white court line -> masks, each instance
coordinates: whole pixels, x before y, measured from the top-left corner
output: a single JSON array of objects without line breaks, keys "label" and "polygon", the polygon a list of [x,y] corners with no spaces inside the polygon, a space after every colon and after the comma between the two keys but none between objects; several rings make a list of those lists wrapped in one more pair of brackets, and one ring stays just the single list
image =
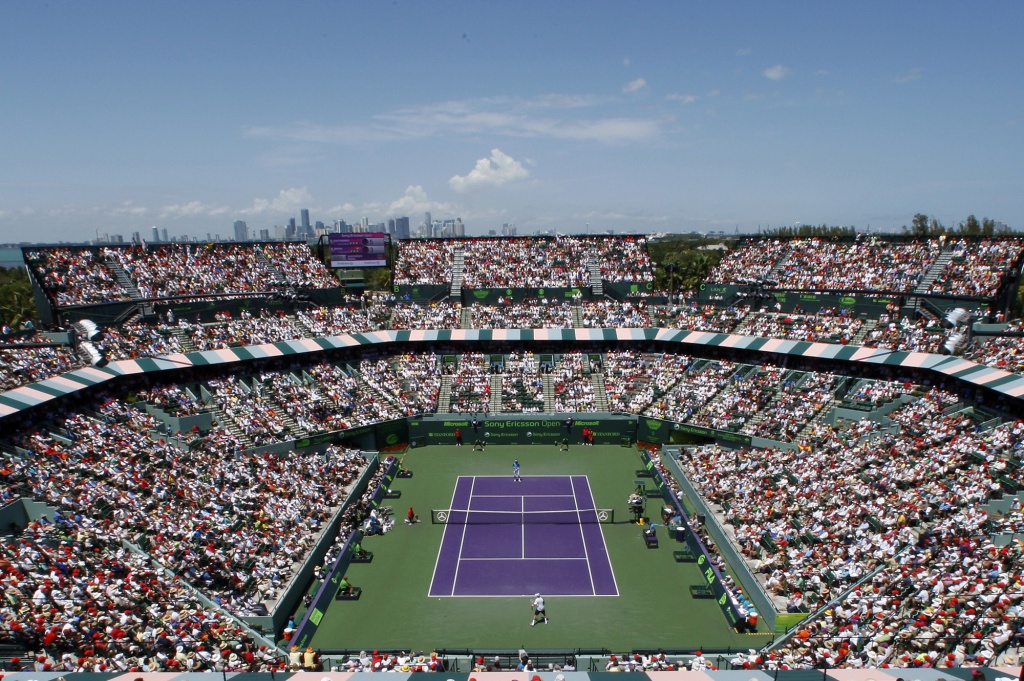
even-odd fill
[{"label": "white court line", "polygon": [[[520,598],[527,597],[533,599],[534,593],[514,595],[490,594],[453,594],[450,598]],[[561,598],[580,597],[584,598],[603,597],[617,597],[619,593],[611,594],[590,594],[568,593],[549,593],[545,592],[545,597],[556,597]]]},{"label": "white court line", "polygon": [[[446,597],[457,598],[515,598],[532,597],[533,593],[514,595],[490,594],[455,594],[455,587],[459,562],[463,560],[476,562],[483,561],[514,560],[570,560],[574,561],[587,560],[588,570],[591,569],[589,557],[581,558],[525,558],[525,549],[522,559],[510,558],[462,558],[462,552],[465,535],[468,526],[468,522],[463,528],[463,534],[456,565],[456,575],[453,579],[451,594]],[[607,545],[603,533],[603,528],[599,528],[601,542],[604,553],[604,560],[608,562],[612,577],[615,592],[610,594],[594,594],[593,579],[591,575],[592,589],[591,594],[569,593],[549,593],[545,596],[565,598],[578,597],[616,597],[620,595],[614,570],[611,566],[610,557],[607,551]],[[560,474],[562,475],[539,475],[531,477],[556,477],[560,478],[569,477],[573,490],[573,495],[507,495],[512,497],[517,496],[523,498],[527,496],[535,497],[558,496],[576,496],[575,486],[571,475]],[[472,476],[473,481],[468,504],[471,505],[474,496],[484,497],[492,495],[473,495],[476,479],[493,478],[507,479],[509,476]],[[436,575],[444,542],[442,540],[435,563],[434,573]],[[454,500],[459,488],[457,482],[449,507],[454,507]],[[566,509],[566,512],[577,511],[594,511],[596,507],[588,509],[579,509],[577,500],[577,509]],[[584,541],[585,552],[589,555]],[[525,534],[525,522],[522,530]],[[593,501],[593,494],[591,490],[591,498]],[[470,476],[458,476],[461,478]],[[447,525],[444,531],[447,532]],[[589,481],[587,483],[589,490]]]},{"label": "white court line", "polygon": [[[529,497],[533,498],[560,497],[574,497],[574,494],[477,494],[474,498],[512,498]],[[568,511],[573,509],[564,509]]]},{"label": "white court line", "polygon": [[577,508],[577,514],[579,530],[584,550],[584,555],[587,562],[588,575],[590,580],[592,593],[596,592],[592,570],[589,558],[589,552],[587,546],[587,542],[584,530],[578,502],[576,495],[575,485],[573,480],[573,476],[569,476],[573,492],[574,504]]},{"label": "white court line", "polygon": [[[607,594],[613,596],[620,596],[620,591],[618,588],[616,574],[611,562],[611,558],[603,532],[603,526],[598,522],[599,535],[601,540],[601,547],[603,555],[603,560],[607,563],[609,571],[611,575],[615,591],[615,594]],[[593,491],[589,484],[589,478],[586,476],[582,476],[586,479],[587,489],[589,491],[592,503],[596,505],[596,499],[594,498]]]},{"label": "white court line", "polygon": [[[454,595],[455,588],[460,565],[462,560],[462,553],[464,545],[465,535],[469,524],[463,526],[462,534],[460,541],[459,551],[452,586],[452,595]],[[476,479],[474,476],[472,479],[469,498],[471,503],[473,495],[473,489],[475,486]]]},{"label": "white court line", "polygon": [[[481,475],[479,476],[473,476],[479,479],[492,479],[490,478],[508,479],[511,477],[507,475]],[[567,476],[564,474],[544,474],[542,475],[532,475],[529,477],[535,478],[550,477],[559,478],[563,478]]]},{"label": "white court line", "polygon": [[487,557],[472,557],[460,559],[463,561],[546,561],[588,561],[587,557],[545,557],[521,558],[507,557],[509,558],[495,557],[491,558]]},{"label": "white court line", "polygon": [[[523,522],[521,528],[521,534],[522,538],[521,543],[521,558],[525,558],[525,532],[526,524],[527,523]],[[521,497],[521,512],[525,514],[525,497]]]},{"label": "white court line", "polygon": [[[439,545],[438,554],[435,562],[434,571],[431,578],[431,586],[433,585],[437,574],[440,557],[445,545],[445,539],[447,531],[447,525],[445,525]],[[459,488],[458,479],[453,489],[453,495],[451,499],[449,508],[453,507],[455,498]],[[454,581],[453,579],[452,588],[454,592]],[[428,588],[428,596],[430,595],[429,586]]]}]

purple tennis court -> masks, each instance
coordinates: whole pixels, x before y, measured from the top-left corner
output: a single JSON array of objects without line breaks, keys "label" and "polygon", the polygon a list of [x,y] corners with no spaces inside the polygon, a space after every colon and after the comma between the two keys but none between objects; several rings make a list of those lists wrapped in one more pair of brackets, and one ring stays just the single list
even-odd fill
[{"label": "purple tennis court", "polygon": [[459,476],[449,511],[444,512],[445,527],[429,593],[430,597],[531,596],[537,592],[547,596],[618,596],[618,591],[588,479],[584,476],[550,476],[524,477],[522,482],[499,476]]}]

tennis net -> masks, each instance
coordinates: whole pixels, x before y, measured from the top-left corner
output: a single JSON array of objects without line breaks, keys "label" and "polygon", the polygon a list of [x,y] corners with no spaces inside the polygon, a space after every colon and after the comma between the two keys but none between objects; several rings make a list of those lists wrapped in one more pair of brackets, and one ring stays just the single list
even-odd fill
[{"label": "tennis net", "polygon": [[614,523],[614,509],[577,509],[563,510],[517,511],[450,509],[432,509],[431,520],[433,524],[475,525],[482,524],[577,524]]}]

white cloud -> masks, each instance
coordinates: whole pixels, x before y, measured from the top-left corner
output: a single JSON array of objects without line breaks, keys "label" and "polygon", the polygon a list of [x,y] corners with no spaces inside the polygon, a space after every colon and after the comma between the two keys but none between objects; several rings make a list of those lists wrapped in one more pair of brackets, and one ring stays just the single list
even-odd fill
[{"label": "white cloud", "polygon": [[370,204],[364,205],[362,210],[368,214],[399,215],[415,215],[428,211],[441,215],[458,215],[462,213],[461,208],[455,204],[431,200],[421,185],[411,185],[406,188],[403,196],[387,204]]},{"label": "white cloud", "polygon": [[346,202],[329,208],[324,211],[327,215],[338,215],[352,212],[356,208],[353,204]]},{"label": "white cloud", "polygon": [[590,212],[579,213],[572,216],[572,220],[576,222],[585,222],[592,223],[600,229],[599,225],[603,223],[625,222],[630,223],[634,223],[640,220],[655,222],[666,222],[671,219],[669,216],[652,214],[641,211],[631,212],[605,211],[588,211]]},{"label": "white cloud", "polygon": [[697,96],[690,94],[670,94],[665,97],[666,101],[673,101],[685,104],[692,104],[698,100]]},{"label": "white cloud", "polygon": [[913,68],[901,75],[894,78],[893,82],[897,84],[903,84],[918,80],[922,77],[922,70],[919,68]]},{"label": "white cloud", "polygon": [[243,130],[243,135],[247,137],[264,138],[282,138],[290,141],[312,143],[352,143],[396,139],[402,137],[397,131],[369,126],[357,126],[353,125],[333,126],[304,122],[298,122],[286,128],[275,128],[267,126],[252,126]]},{"label": "white cloud", "polygon": [[719,96],[722,92],[718,89],[714,89],[710,91],[705,95],[708,98],[713,98]]},{"label": "white cloud", "polygon": [[744,57],[749,56],[753,51],[751,47],[747,47],[737,49],[736,53],[735,53],[737,57]]},{"label": "white cloud", "polygon": [[814,72],[814,75],[818,77],[822,77],[830,75],[828,71],[823,69],[819,69]]},{"label": "white cloud", "polygon": [[139,217],[144,215],[149,212],[148,208],[139,205],[135,205],[133,201],[129,200],[117,205],[109,211],[111,215],[118,216],[123,215]]},{"label": "white cloud", "polygon": [[223,215],[229,212],[228,207],[205,204],[199,201],[192,201],[184,204],[172,204],[163,207],[159,214],[159,218],[193,218],[201,216],[214,216]]},{"label": "white cloud", "polygon": [[627,56],[623,58],[623,65],[627,67],[631,65],[631,61],[630,57]]},{"label": "white cloud", "polygon": [[643,78],[637,78],[623,85],[623,93],[634,93],[644,89],[647,87],[647,81]]},{"label": "white cloud", "polygon": [[[301,122],[278,128],[258,126],[244,130],[246,136],[306,143],[329,144],[355,144],[371,141],[398,141],[434,137],[464,137],[468,135],[563,139],[616,144],[650,140],[659,136],[664,120],[651,118],[601,118],[609,100],[586,95],[546,94],[532,99],[500,97],[448,101],[396,110],[376,115],[365,124],[334,126]],[[588,108],[594,110],[595,116],[588,119],[583,111]]]},{"label": "white cloud", "polygon": [[465,176],[454,175],[449,181],[449,185],[455,192],[463,192],[479,186],[500,186],[510,182],[527,178],[529,173],[520,162],[496,148],[491,151],[490,157],[479,159],[472,170]]},{"label": "white cloud", "polygon": [[272,199],[258,198],[254,200],[252,207],[238,211],[246,215],[253,215],[267,213],[292,213],[300,208],[309,206],[312,202],[312,196],[306,187],[292,188],[281,190],[276,197]]},{"label": "white cloud", "polygon": [[772,80],[782,80],[791,74],[791,70],[782,65],[776,65],[764,70],[763,75]]},{"label": "white cloud", "polygon": [[581,95],[575,95],[559,93],[550,93],[548,94],[540,95],[532,99],[523,102],[524,108],[531,109],[564,109],[579,108],[596,105],[602,103],[596,98],[591,96]]}]

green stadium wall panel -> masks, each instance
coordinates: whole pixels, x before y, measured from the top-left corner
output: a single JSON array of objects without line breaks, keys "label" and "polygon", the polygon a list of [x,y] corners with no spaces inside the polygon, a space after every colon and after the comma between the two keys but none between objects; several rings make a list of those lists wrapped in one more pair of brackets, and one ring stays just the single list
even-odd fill
[{"label": "green stadium wall panel", "polygon": [[624,341],[640,341],[649,340],[646,335],[644,328],[620,328],[614,330],[615,334],[615,340]]},{"label": "green stadium wall panel", "polygon": [[720,347],[750,350],[759,350],[769,339],[757,337],[753,337],[730,334],[724,338],[721,343],[716,344]]},{"label": "green stadium wall panel", "polygon": [[677,329],[666,329],[661,328],[656,329],[655,340],[666,342],[681,342],[688,332]]},{"label": "green stadium wall panel", "polygon": [[506,341],[517,342],[521,340],[521,330],[517,329],[492,329],[490,332],[490,340],[497,341]]},{"label": "green stadium wall panel", "polygon": [[249,346],[247,349],[251,356],[255,359],[268,359],[274,357],[279,357],[284,353],[274,344],[268,344],[270,343],[253,346]]},{"label": "green stadium wall panel", "polygon": [[640,456],[655,486],[662,495],[664,503],[674,509],[682,519],[682,525],[685,529],[685,544],[697,558],[697,563],[702,571],[708,587],[712,589],[714,599],[719,606],[729,626],[734,626],[740,620],[739,604],[731,595],[724,585],[721,573],[714,564],[710,553],[693,529],[693,523],[686,510],[662,476],[647,451],[643,451]]},{"label": "green stadium wall panel", "polygon": [[4,394],[4,398],[9,398],[15,405],[19,404],[28,407],[35,406],[54,399],[53,395],[37,390],[34,384],[31,386],[25,386],[17,388]]},{"label": "green stadium wall panel", "polygon": [[44,382],[33,384],[33,389],[37,391],[53,397],[61,397],[67,394],[67,391],[52,383]]},{"label": "green stadium wall panel", "polygon": [[1011,374],[1007,374],[996,378],[986,384],[986,387],[999,390],[1005,394],[1004,388],[1011,386],[1016,386],[1020,380],[1017,376]]},{"label": "green stadium wall panel", "polygon": [[11,400],[5,396],[0,396],[0,418],[19,413],[21,411],[25,408],[25,405],[19,403]]},{"label": "green stadium wall panel", "polygon": [[95,384],[95,381],[76,380],[76,377],[72,374],[67,374],[62,376],[55,376],[40,382],[38,385],[44,385],[49,386],[56,390],[59,390],[61,395],[65,395]]},{"label": "green stadium wall panel", "polygon": [[94,367],[84,367],[70,373],[69,376],[75,380],[85,382],[93,385],[107,381],[117,376],[118,373],[107,367],[100,368]]},{"label": "green stadium wall panel", "polygon": [[246,361],[261,358],[262,353],[258,354],[252,352],[250,347],[239,347],[234,349],[234,353],[239,361]]},{"label": "green stadium wall panel", "polygon": [[[908,676],[907,668],[893,668],[786,670],[769,672],[761,670],[712,670],[688,672],[682,676],[677,672],[630,672],[628,678],[632,681],[676,681],[682,677],[690,681],[735,681],[742,676],[742,681],[798,681],[812,677],[819,681],[894,681]],[[553,681],[559,674],[567,681],[617,681],[623,674],[604,671],[554,671],[545,669],[529,674],[504,671],[480,674],[466,671],[422,672],[387,672],[387,678],[392,681],[441,679],[445,681],[469,681],[473,678],[494,681],[521,681],[535,678],[544,681]],[[242,671],[219,671],[213,673],[223,679],[239,678],[245,681],[371,681],[382,678],[380,673],[343,671],[254,673]],[[156,681],[205,681],[211,677],[211,672],[140,673],[134,672],[102,673],[80,672],[86,681],[110,681],[141,678]],[[972,668],[940,669],[915,668],[912,677],[920,681],[937,681],[944,679],[970,681]],[[25,672],[7,673],[7,678],[51,681],[65,677],[67,673],[55,672]],[[1000,665],[984,668],[988,677],[1018,679],[1022,667]],[[726,664],[736,653],[721,654],[707,652],[703,655],[711,664]],[[460,663],[467,669],[473,667],[468,652]],[[606,654],[593,659],[602,668],[608,659]],[[669,658],[674,662],[681,657],[688,660],[691,656],[669,654]],[[446,653],[445,658],[458,657]]]}]

